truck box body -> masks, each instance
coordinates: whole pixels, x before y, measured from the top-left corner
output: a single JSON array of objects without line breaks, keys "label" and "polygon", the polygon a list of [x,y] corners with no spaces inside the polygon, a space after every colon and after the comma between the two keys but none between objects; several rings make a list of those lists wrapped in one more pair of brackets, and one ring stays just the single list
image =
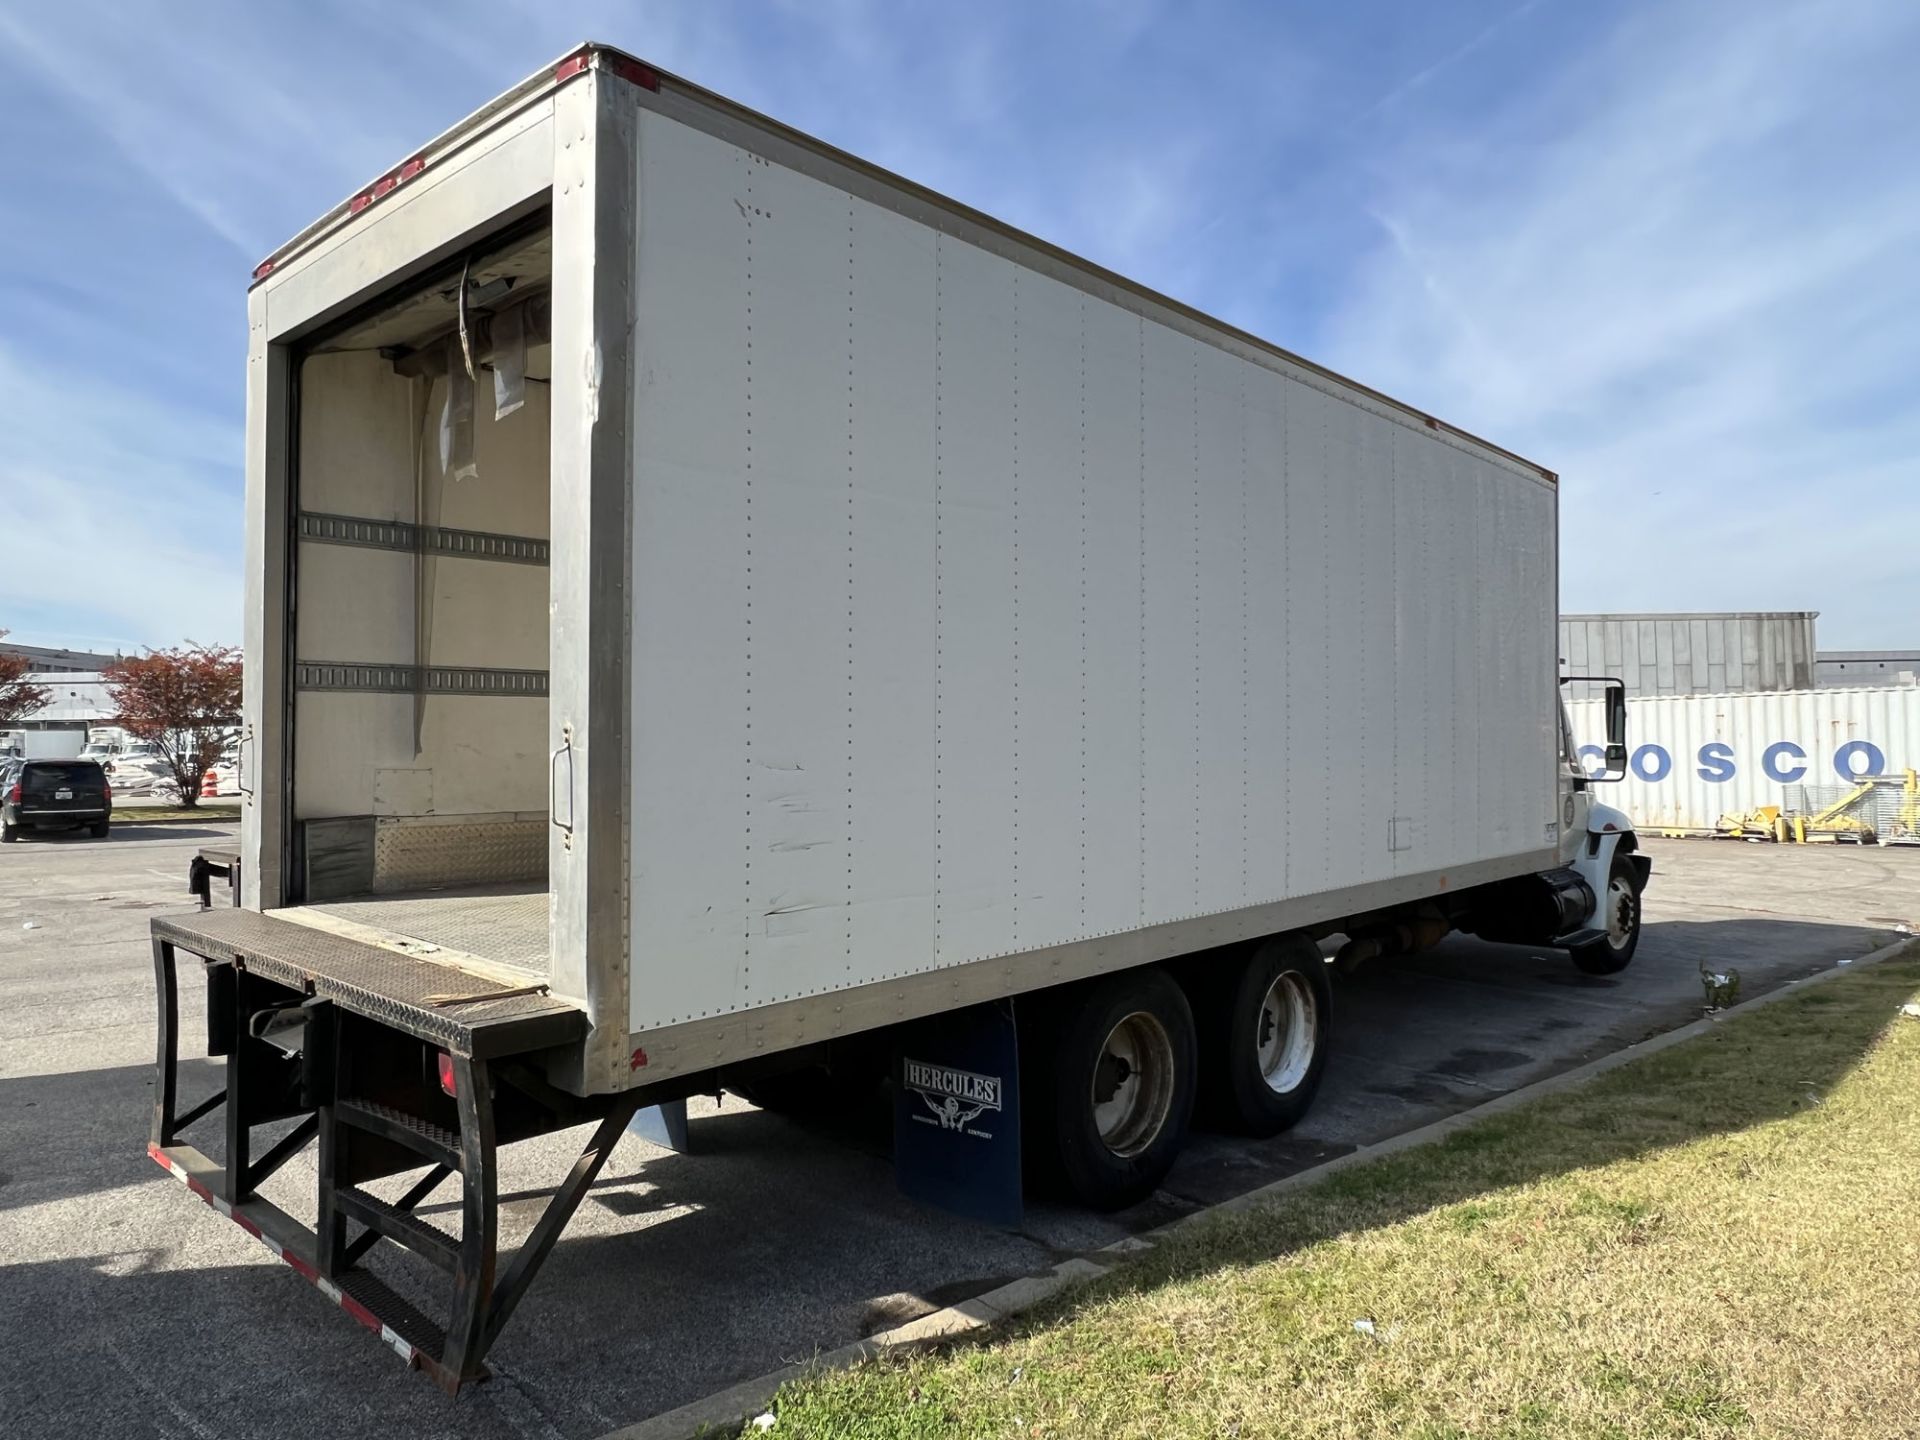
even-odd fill
[{"label": "truck box body", "polygon": [[[1024,235],[610,51],[590,50],[503,98],[275,255],[252,293],[246,757],[259,778],[243,825],[248,904],[487,975],[536,979],[589,1014],[588,1039],[548,1062],[557,1084],[594,1094],[1251,936],[1298,928],[1552,865],[1559,842],[1555,709],[1556,492],[1548,472]],[[497,415],[487,344],[516,364],[500,318],[516,308],[526,337],[524,398]],[[481,346],[469,443],[447,399],[465,362],[461,301],[489,292],[465,344]]]}]

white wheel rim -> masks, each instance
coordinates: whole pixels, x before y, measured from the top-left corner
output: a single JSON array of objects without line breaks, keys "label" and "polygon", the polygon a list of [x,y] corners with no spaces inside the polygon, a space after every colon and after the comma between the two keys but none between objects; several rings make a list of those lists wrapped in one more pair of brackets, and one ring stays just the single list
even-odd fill
[{"label": "white wheel rim", "polygon": [[1610,880],[1607,893],[1606,932],[1609,944],[1616,950],[1625,948],[1632,936],[1634,898],[1632,887],[1625,878],[1616,877]]},{"label": "white wheel rim", "polygon": [[1174,1070],[1173,1048],[1165,1027],[1150,1013],[1138,1010],[1122,1018],[1107,1035],[1094,1069],[1090,1090],[1095,1125],[1102,1143],[1114,1154],[1125,1158],[1141,1154],[1161,1133],[1171,1108]]},{"label": "white wheel rim", "polygon": [[1256,1017],[1256,1053],[1263,1081],[1275,1094],[1290,1094],[1304,1081],[1317,1049],[1317,1001],[1305,977],[1292,970],[1278,975],[1269,986]]}]

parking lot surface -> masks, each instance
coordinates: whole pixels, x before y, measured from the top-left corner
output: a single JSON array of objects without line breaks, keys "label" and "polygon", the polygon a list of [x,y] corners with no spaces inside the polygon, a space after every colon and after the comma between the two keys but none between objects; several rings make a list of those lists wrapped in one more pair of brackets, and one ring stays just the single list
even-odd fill
[{"label": "parking lot surface", "polygon": [[[1453,939],[1426,955],[1382,964],[1336,981],[1336,1042],[1318,1107],[1297,1132],[1265,1143],[1198,1135],[1160,1194],[1119,1217],[1036,1203],[1019,1230],[990,1229],[912,1204],[894,1191],[884,1136],[851,1124],[813,1131],[730,1099],[695,1105],[690,1156],[626,1138],[490,1356],[494,1379],[452,1403],[144,1156],[154,1038],[148,917],[187,905],[183,884],[192,850],[232,834],[230,825],[119,825],[110,840],[34,839],[0,852],[0,1312],[0,1433],[15,1435],[592,1437],[1407,1129],[1698,1017],[1704,970],[1738,969],[1743,999],[1871,951],[1920,921],[1920,851],[1647,841],[1656,866],[1639,957],[1620,977],[1584,977],[1558,952]],[[502,1155],[502,1252],[522,1239],[580,1143],[571,1133],[511,1148]],[[413,1299],[438,1310],[441,1275],[387,1249],[382,1272]],[[290,1164],[265,1193],[300,1219],[312,1220],[311,1162]],[[215,1070],[183,1066],[182,1100],[213,1090]],[[183,986],[183,1035],[199,1034],[199,998]]]}]

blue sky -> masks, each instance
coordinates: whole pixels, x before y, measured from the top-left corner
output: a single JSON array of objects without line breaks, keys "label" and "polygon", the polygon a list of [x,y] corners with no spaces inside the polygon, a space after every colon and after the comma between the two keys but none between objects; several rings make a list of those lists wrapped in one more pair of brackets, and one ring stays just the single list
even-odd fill
[{"label": "blue sky", "polygon": [[588,36],[609,41],[1540,460],[1563,474],[1563,607],[1569,609],[1818,609],[1823,648],[1920,645],[1920,93],[1920,7],[1905,0],[1398,1],[1361,4],[828,0],[592,5],[384,2],[0,7],[0,538],[0,624],[21,640],[106,647],[238,638],[244,291],[252,264],[297,229],[463,114]]}]

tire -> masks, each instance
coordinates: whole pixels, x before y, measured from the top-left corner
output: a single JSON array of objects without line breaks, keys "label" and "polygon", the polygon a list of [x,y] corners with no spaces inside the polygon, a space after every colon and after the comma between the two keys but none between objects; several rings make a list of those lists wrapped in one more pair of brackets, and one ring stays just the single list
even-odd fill
[{"label": "tire", "polygon": [[92,836],[97,839],[103,839],[108,837],[110,833],[110,821],[103,820],[92,824],[89,828]]},{"label": "tire", "polygon": [[0,843],[15,843],[18,837],[19,827],[10,823],[0,822]]},{"label": "tire", "polygon": [[1611,865],[1606,896],[1602,896],[1600,918],[1607,933],[1603,938],[1585,945],[1568,948],[1575,966],[1584,973],[1599,976],[1617,974],[1629,965],[1637,949],[1642,927],[1642,909],[1633,868],[1623,855],[1616,854]]},{"label": "tire", "polygon": [[1324,1073],[1332,1022],[1332,991],[1329,968],[1316,943],[1302,934],[1275,936],[1202,980],[1196,999],[1196,1020],[1201,1041],[1201,1101],[1204,1117],[1222,1128],[1264,1139],[1295,1125],[1310,1109]]},{"label": "tire", "polygon": [[1147,1198],[1163,1180],[1184,1144],[1197,1095],[1196,1044],[1191,1008],[1179,984],[1157,967],[1145,967],[1107,977],[1067,992],[1053,1012],[1055,1019],[1025,1052],[1037,1059],[1023,1070],[1023,1084],[1032,1084],[1026,1104],[1028,1156],[1069,1194],[1092,1209],[1119,1210]]}]

